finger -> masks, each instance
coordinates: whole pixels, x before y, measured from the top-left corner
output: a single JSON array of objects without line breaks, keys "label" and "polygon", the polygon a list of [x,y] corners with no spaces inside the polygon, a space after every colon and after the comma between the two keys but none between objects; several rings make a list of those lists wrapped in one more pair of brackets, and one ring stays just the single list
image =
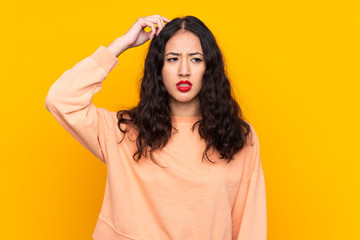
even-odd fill
[{"label": "finger", "polygon": [[159,15],[158,15],[154,17],[148,17],[147,20],[151,20],[150,21],[157,24],[159,28],[163,28],[164,27],[164,23],[162,19],[161,19]]},{"label": "finger", "polygon": [[157,21],[158,29],[156,33],[156,36],[158,36],[158,35],[163,28],[164,28],[164,24],[161,18],[158,17],[157,19],[156,17]]},{"label": "finger", "polygon": [[161,17],[156,18],[158,19],[158,21],[161,25],[161,30],[163,28],[165,24],[164,23]]},{"label": "finger", "polygon": [[172,20],[167,19],[166,17],[160,16],[162,19],[163,20],[166,22],[170,22]]},{"label": "finger", "polygon": [[159,15],[152,15],[148,17],[160,17],[163,21],[168,22],[172,21],[167,18],[163,16]]},{"label": "finger", "polygon": [[146,20],[144,20],[148,27],[149,26],[151,28],[151,32],[150,33],[149,38],[152,39],[156,32],[155,24],[150,21]]},{"label": "finger", "polygon": [[172,21],[167,18],[163,16],[159,15],[152,15],[148,17],[160,17],[163,21],[168,22]]},{"label": "finger", "polygon": [[146,19],[152,22],[157,24],[157,28],[158,28],[155,34],[156,34],[156,36],[158,35],[163,28],[164,27],[164,23],[162,19],[161,20],[160,15],[155,16],[157,17],[149,17]]}]

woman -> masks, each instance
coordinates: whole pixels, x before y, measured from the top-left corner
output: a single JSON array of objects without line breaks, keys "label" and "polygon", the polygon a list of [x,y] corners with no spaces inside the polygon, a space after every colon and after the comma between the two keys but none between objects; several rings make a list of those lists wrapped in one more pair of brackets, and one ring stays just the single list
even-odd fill
[{"label": "woman", "polygon": [[[67,131],[106,165],[108,174],[103,204],[93,235],[95,240],[110,239],[160,240],[195,239],[205,239],[222,240],[230,239],[247,240],[267,239],[267,221],[265,183],[260,157],[259,141],[254,128],[242,118],[240,108],[231,95],[231,87],[224,70],[222,55],[213,35],[203,22],[191,16],[171,20],[159,15],[153,15],[146,17],[140,17],[126,33],[106,47],[100,46],[91,56],[84,59],[65,72],[51,87],[45,101],[47,109]],[[139,104],[133,109],[114,112],[101,108],[95,107],[91,101],[94,94],[100,91],[103,81],[119,62],[117,57],[127,49],[140,45],[152,39],[147,53],[141,87]],[[145,33],[144,27],[150,27],[152,31]]]}]

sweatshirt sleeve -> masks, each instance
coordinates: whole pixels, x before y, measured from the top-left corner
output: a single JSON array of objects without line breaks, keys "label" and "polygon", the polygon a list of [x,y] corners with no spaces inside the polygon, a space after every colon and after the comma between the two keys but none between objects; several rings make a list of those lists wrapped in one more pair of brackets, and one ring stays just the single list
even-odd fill
[{"label": "sweatshirt sleeve", "polygon": [[252,133],[252,145],[249,145],[246,150],[245,163],[248,170],[246,181],[241,183],[232,212],[233,240],[267,240],[267,213],[266,202],[265,181],[260,156],[260,150],[258,136],[251,125]]},{"label": "sweatshirt sleeve", "polygon": [[64,128],[81,144],[105,164],[104,154],[101,148],[99,138],[99,129],[102,121],[106,118],[105,114],[111,113],[105,109],[95,107],[92,101],[92,96],[101,90],[102,83],[112,69],[119,63],[117,58],[105,46],[100,46],[91,56],[87,57],[76,64],[70,69],[65,71],[53,84],[50,88],[45,100],[45,107]]}]

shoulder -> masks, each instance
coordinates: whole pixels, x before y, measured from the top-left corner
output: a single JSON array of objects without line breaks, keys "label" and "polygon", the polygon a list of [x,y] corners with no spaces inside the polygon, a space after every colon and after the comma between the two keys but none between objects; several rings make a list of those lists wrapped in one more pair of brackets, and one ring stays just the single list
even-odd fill
[{"label": "shoulder", "polygon": [[246,137],[246,141],[245,146],[247,148],[255,147],[253,146],[259,145],[259,139],[256,131],[254,126],[248,122],[249,121],[244,120],[248,125],[250,129],[249,128],[249,133]]},{"label": "shoulder", "polygon": [[256,131],[254,127],[249,122],[250,130],[248,137],[247,135],[247,143],[245,147],[245,157],[244,161],[245,167],[247,170],[246,172],[250,175],[247,177],[249,177],[255,172],[262,170],[262,167],[260,153],[260,144],[258,136]]}]

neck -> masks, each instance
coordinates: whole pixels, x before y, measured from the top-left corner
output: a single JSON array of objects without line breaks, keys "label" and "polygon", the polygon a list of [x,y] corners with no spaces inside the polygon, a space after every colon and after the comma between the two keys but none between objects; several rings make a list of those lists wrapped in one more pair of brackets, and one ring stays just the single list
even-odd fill
[{"label": "neck", "polygon": [[170,98],[169,103],[172,116],[187,117],[201,116],[200,107],[200,103],[198,98],[197,98],[190,102],[185,103],[177,102]]}]

